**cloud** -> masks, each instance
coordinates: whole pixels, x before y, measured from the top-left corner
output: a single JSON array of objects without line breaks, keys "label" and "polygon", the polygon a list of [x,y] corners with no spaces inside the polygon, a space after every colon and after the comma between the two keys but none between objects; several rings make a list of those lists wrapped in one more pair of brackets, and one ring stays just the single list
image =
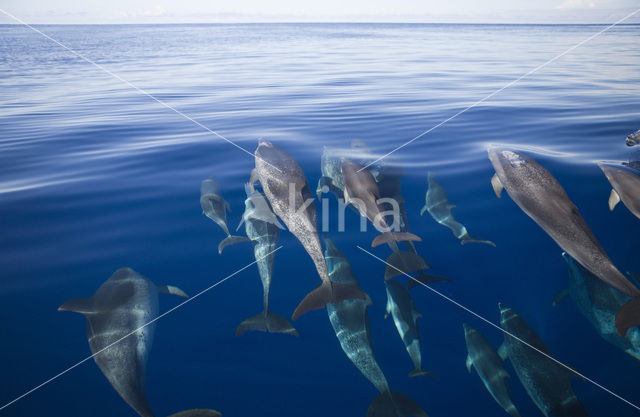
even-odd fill
[{"label": "cloud", "polygon": [[556,7],[556,9],[590,9],[595,8],[595,0],[564,0],[561,4]]}]

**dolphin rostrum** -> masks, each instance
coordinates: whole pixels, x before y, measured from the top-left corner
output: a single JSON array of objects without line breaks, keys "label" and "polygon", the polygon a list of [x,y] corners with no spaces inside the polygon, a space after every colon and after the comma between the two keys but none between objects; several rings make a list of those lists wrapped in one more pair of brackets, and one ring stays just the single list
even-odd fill
[{"label": "dolphin rostrum", "polygon": [[202,181],[201,186],[201,193],[200,202],[204,215],[209,218],[221,227],[227,236],[218,246],[218,252],[222,254],[223,248],[232,242],[236,243],[239,241],[248,241],[247,237],[232,236],[229,231],[226,218],[226,211],[232,212],[228,202],[224,200],[220,193],[220,186],[213,178],[209,178]]},{"label": "dolphin rostrum", "polygon": [[631,147],[635,145],[640,144],[640,130],[637,130],[637,131],[633,133],[628,135],[626,139],[626,145]]},{"label": "dolphin rostrum", "polygon": [[[326,308],[331,324],[343,350],[347,356],[364,376],[376,387],[381,394],[371,404],[367,412],[367,416],[387,417],[408,416],[426,417],[427,415],[421,407],[408,397],[400,393],[390,390],[387,380],[376,360],[372,345],[367,307],[372,304],[368,295],[365,300],[359,299],[346,300],[335,303],[327,303]],[[335,245],[331,239],[325,238],[325,257],[332,282],[353,286],[360,289],[360,285],[354,275],[347,259]]]},{"label": "dolphin rostrum", "polygon": [[367,218],[378,231],[382,233],[373,240],[372,245],[374,247],[384,243],[393,244],[397,241],[419,241],[422,239],[412,233],[404,232],[393,232],[387,224],[378,201],[380,198],[380,192],[371,172],[365,169],[357,163],[343,157],[341,165],[341,171],[344,181],[344,197],[345,201],[354,205],[358,210],[362,216]]},{"label": "dolphin rostrum", "polygon": [[87,320],[87,334],[93,358],[105,376],[121,397],[142,417],[154,417],[146,398],[145,372],[149,349],[152,345],[155,323],[149,323],[158,316],[158,292],[187,297],[185,293],[177,287],[167,286],[156,286],[153,282],[129,268],[120,268],[105,282],[100,287],[92,297],[81,299],[71,299],[58,308],[59,311],[71,311],[83,314]]},{"label": "dolphin rostrum", "polygon": [[[499,303],[502,329],[510,334],[505,334],[504,344],[499,349],[500,356],[504,359],[508,357],[520,381],[530,397],[544,415],[548,417],[589,417],[582,404],[573,391],[570,382],[577,375],[541,353],[551,356],[550,352],[541,339],[514,310]],[[523,341],[532,346],[526,345],[519,340]]]},{"label": "dolphin rostrum", "polygon": [[560,184],[551,173],[535,161],[522,153],[492,146],[488,150],[489,158],[496,172],[491,181],[495,193],[499,198],[504,187],[514,202],[546,232],[558,245],[578,262],[602,280],[628,295],[633,299],[619,310],[616,316],[616,327],[620,335],[624,336],[629,328],[640,324],[640,292],[613,264],[597,240],[576,206],[569,198]]},{"label": "dolphin rostrum", "polygon": [[223,415],[217,411],[209,409],[190,409],[192,410],[187,410],[173,414],[168,417],[220,417]]},{"label": "dolphin rostrum", "polygon": [[385,281],[387,297],[387,301],[385,319],[391,314],[397,330],[413,363],[415,369],[409,373],[409,377],[420,376],[433,376],[437,377],[439,376],[421,368],[421,346],[419,332],[417,324],[417,319],[423,316],[415,307],[413,300],[405,287],[393,279]]},{"label": "dolphin rostrum", "polygon": [[250,185],[259,180],[265,195],[270,203],[273,210],[302,244],[314,263],[322,284],[307,295],[296,308],[292,316],[294,320],[303,314],[311,310],[323,308],[327,302],[337,302],[347,299],[358,298],[365,299],[365,294],[360,290],[351,286],[331,283],[317,231],[316,220],[316,208],[304,172],[298,163],[290,154],[269,142],[260,139],[258,147],[255,152],[255,168],[251,173]]},{"label": "dolphin rostrum", "polygon": [[495,247],[494,243],[488,240],[472,238],[468,233],[466,227],[457,221],[452,214],[452,209],[456,206],[449,202],[445,189],[435,180],[435,176],[432,172],[428,172],[428,189],[426,193],[426,201],[425,205],[421,210],[419,215],[423,215],[427,210],[435,221],[450,229],[456,238],[460,239],[462,245],[472,242],[488,244]]},{"label": "dolphin rostrum", "polygon": [[245,184],[245,191],[247,195],[245,202],[245,211],[240,225],[244,222],[247,236],[254,244],[254,254],[263,288],[263,312],[244,320],[236,329],[236,336],[239,336],[248,330],[255,330],[276,333],[283,333],[297,336],[298,333],[292,324],[285,318],[269,311],[269,296],[272,279],[276,245],[279,235],[279,227],[282,227],[269,206],[267,201],[262,193],[256,190],[249,184]]},{"label": "dolphin rostrum", "polygon": [[612,211],[620,200],[636,217],[640,218],[640,176],[626,169],[601,164],[600,167],[612,186],[612,188],[609,199],[609,207]]},{"label": "dolphin rostrum", "polygon": [[471,373],[471,367],[473,366],[484,385],[496,402],[509,414],[514,417],[521,417],[511,399],[506,379],[509,375],[502,365],[502,360],[488,340],[479,331],[467,324],[463,323],[465,338],[468,354],[466,361],[467,370]]}]

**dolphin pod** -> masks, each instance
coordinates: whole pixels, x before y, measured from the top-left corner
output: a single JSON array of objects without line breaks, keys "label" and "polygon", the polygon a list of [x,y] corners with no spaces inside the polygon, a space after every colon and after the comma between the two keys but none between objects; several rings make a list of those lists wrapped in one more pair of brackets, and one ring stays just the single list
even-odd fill
[{"label": "dolphin pod", "polygon": [[478,375],[486,388],[497,403],[510,415],[514,417],[520,417],[519,412],[511,400],[506,380],[510,376],[502,365],[502,359],[482,333],[464,322],[463,324],[465,338],[468,354],[466,361],[467,370],[471,373],[471,367],[475,368]]},{"label": "dolphin pod", "polygon": [[636,217],[640,218],[640,176],[633,173],[629,170],[617,167],[601,164],[600,167],[608,180],[613,187],[610,194],[609,203],[610,210],[613,210],[617,204],[621,201]]},{"label": "dolphin pod", "polygon": [[224,200],[220,193],[220,185],[212,178],[207,178],[201,182],[201,193],[200,202],[203,212],[202,213],[221,227],[227,236],[218,246],[218,252],[222,254],[223,248],[232,242],[243,241],[248,241],[246,237],[232,236],[230,233],[227,224],[226,211],[232,212],[228,202]]},{"label": "dolphin pod", "polygon": [[466,227],[457,221],[452,214],[452,209],[456,207],[449,202],[445,189],[435,180],[435,174],[429,171],[428,174],[428,188],[425,199],[425,205],[420,212],[421,217],[427,210],[435,221],[444,226],[450,229],[456,238],[460,239],[462,245],[473,242],[487,244],[495,247],[494,243],[488,240],[472,238],[468,233]]},{"label": "dolphin pod", "polygon": [[[529,396],[544,415],[548,417],[589,417],[582,404],[573,391],[570,381],[578,375],[550,359],[551,353],[540,338],[529,326],[522,317],[508,307],[499,302],[500,314],[500,322],[502,329],[520,340],[506,334],[503,345],[499,349],[500,357],[509,359],[519,379]],[[527,343],[531,346],[526,346],[523,342]]]},{"label": "dolphin pod", "polygon": [[290,154],[269,142],[260,139],[258,147],[255,152],[255,168],[251,173],[250,185],[259,181],[266,196],[274,212],[301,243],[313,261],[322,283],[319,287],[313,290],[299,303],[292,316],[294,320],[306,312],[324,307],[327,302],[338,302],[346,299],[359,298],[364,299],[365,295],[362,291],[352,286],[331,283],[317,231],[315,205],[304,172],[298,163]]},{"label": "dolphin pod", "polygon": [[105,282],[100,287],[92,297],[68,300],[57,309],[61,311],[70,311],[82,314],[87,318],[87,337],[94,360],[102,372],[121,397],[142,417],[154,417],[146,398],[145,370],[149,351],[151,347],[155,328],[154,320],[158,314],[158,292],[188,297],[183,291],[173,286],[156,286],[153,282],[129,268],[120,268]]},{"label": "dolphin pod", "polygon": [[488,150],[489,158],[496,172],[491,181],[496,195],[500,197],[502,189],[506,189],[512,200],[548,234],[558,245],[579,263],[602,280],[618,289],[633,299],[621,307],[616,316],[616,327],[619,334],[623,337],[629,328],[640,324],[640,292],[613,264],[597,240],[576,206],[571,201],[562,187],[552,174],[534,160],[520,152],[491,146]]}]

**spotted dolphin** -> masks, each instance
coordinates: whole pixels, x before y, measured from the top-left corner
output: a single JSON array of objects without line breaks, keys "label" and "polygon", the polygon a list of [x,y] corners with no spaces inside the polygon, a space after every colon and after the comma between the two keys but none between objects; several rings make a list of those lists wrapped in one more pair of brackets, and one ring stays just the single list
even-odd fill
[{"label": "spotted dolphin", "polygon": [[232,242],[243,241],[248,241],[247,237],[233,236],[231,235],[227,226],[226,211],[232,212],[229,203],[221,196],[219,184],[212,178],[207,178],[201,182],[201,190],[200,203],[204,215],[209,218],[221,227],[227,236],[218,246],[218,252],[222,254],[223,248]]},{"label": "spotted dolphin", "polygon": [[635,145],[640,144],[640,130],[637,130],[637,131],[633,133],[628,135],[626,138],[626,145],[631,147]]},{"label": "spotted dolphin", "polygon": [[627,208],[637,217],[640,218],[640,176],[634,173],[629,170],[603,164],[599,165],[613,188],[612,188],[609,199],[609,206],[610,210],[614,209],[618,202],[622,201]]},{"label": "spotted dolphin", "polygon": [[59,307],[57,311],[73,311],[84,315],[87,320],[87,334],[90,347],[94,360],[102,372],[121,397],[142,417],[154,417],[146,398],[145,372],[149,349],[151,348],[155,327],[154,319],[158,316],[158,292],[187,297],[185,293],[177,287],[167,286],[156,286],[153,282],[129,268],[120,268],[105,282],[100,287],[92,297],[88,298],[69,300]]},{"label": "spotted dolphin", "polygon": [[432,172],[428,172],[428,189],[426,193],[426,201],[425,205],[420,212],[421,217],[426,211],[430,214],[436,222],[450,229],[456,238],[460,239],[462,245],[473,242],[487,244],[495,247],[494,243],[488,240],[472,238],[468,233],[466,227],[457,221],[452,214],[452,209],[456,206],[449,202],[445,189],[435,180],[435,176]]},{"label": "spotted dolphin", "polygon": [[251,173],[250,185],[259,181],[266,196],[273,210],[302,244],[314,263],[322,284],[311,292],[299,303],[292,316],[294,320],[303,314],[311,310],[323,308],[327,302],[338,302],[346,299],[359,298],[364,299],[365,295],[362,291],[354,287],[331,282],[322,250],[317,230],[316,222],[317,218],[315,205],[304,172],[298,163],[289,153],[269,142],[260,139],[258,147],[255,152],[255,168]]},{"label": "spotted dolphin", "polygon": [[[380,392],[380,396],[373,400],[367,412],[368,417],[376,416],[381,417],[412,416],[423,417],[428,416],[421,407],[408,397],[395,391],[391,391],[386,378],[375,358],[371,338],[367,307],[373,303],[368,296],[365,300],[359,299],[344,300],[337,303],[327,303],[326,308],[331,324],[343,350],[347,356],[359,370],[376,388]],[[352,271],[348,260],[331,239],[325,238],[325,257],[332,282],[361,288]]]},{"label": "spotted dolphin", "polygon": [[576,207],[560,184],[552,174],[534,160],[520,152],[510,150],[493,146],[488,149],[489,158],[496,172],[491,181],[495,193],[499,198],[504,187],[514,202],[546,232],[558,245],[578,262],[602,280],[618,289],[633,299],[621,308],[616,315],[616,327],[620,335],[624,336],[629,328],[640,324],[640,291],[614,266]]},{"label": "spotted dolphin", "polygon": [[245,202],[246,207],[240,225],[244,222],[246,234],[253,243],[254,254],[263,288],[263,312],[244,320],[236,329],[236,336],[240,336],[248,330],[254,330],[275,333],[283,333],[297,336],[298,333],[292,324],[285,318],[269,310],[269,297],[273,274],[273,264],[275,256],[276,245],[279,235],[280,224],[269,206],[264,194],[256,190],[249,184],[245,184],[245,191],[247,195]]},{"label": "spotted dolphin", "polygon": [[[552,355],[541,339],[529,326],[522,317],[512,309],[499,303],[501,328],[506,332],[504,342],[499,351],[501,357],[509,359],[519,379],[529,396],[544,415],[548,417],[589,417],[582,404],[573,391],[571,384],[571,379],[576,377],[576,374],[549,358]],[[530,346],[525,345],[522,341],[527,342]]]},{"label": "spotted dolphin", "polygon": [[421,348],[420,337],[417,323],[417,319],[422,317],[422,314],[415,308],[413,300],[405,287],[393,279],[385,281],[387,296],[387,301],[385,318],[391,315],[398,332],[413,363],[415,369],[409,373],[409,376],[438,376],[421,368]]},{"label": "spotted dolphin", "polygon": [[497,403],[509,414],[514,417],[520,417],[519,412],[511,400],[506,379],[509,375],[502,365],[503,361],[488,340],[479,331],[467,324],[463,323],[465,338],[468,354],[466,361],[467,370],[471,373],[471,367],[475,368],[478,375],[486,388]]}]

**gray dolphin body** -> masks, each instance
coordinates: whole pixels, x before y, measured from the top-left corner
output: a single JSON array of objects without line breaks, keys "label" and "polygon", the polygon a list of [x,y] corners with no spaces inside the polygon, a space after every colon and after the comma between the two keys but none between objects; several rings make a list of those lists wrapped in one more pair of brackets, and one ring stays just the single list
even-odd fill
[{"label": "gray dolphin body", "polygon": [[[584,417],[589,416],[573,390],[569,381],[577,375],[554,361],[511,336],[505,335],[504,343],[499,350],[502,358],[508,357],[520,381],[530,397],[544,415],[548,417]],[[513,309],[500,304],[501,328],[551,357],[551,354],[541,339]]]},{"label": "gray dolphin body", "polygon": [[385,319],[390,313],[392,317],[397,330],[414,365],[414,370],[409,373],[409,376],[438,376],[421,368],[421,345],[417,321],[423,315],[415,308],[413,300],[405,287],[393,279],[386,281],[387,302]]},{"label": "gray dolphin body", "polygon": [[[371,404],[367,412],[368,417],[376,416],[381,417],[412,416],[423,417],[427,415],[421,407],[408,397],[400,393],[390,390],[388,383],[381,369],[376,360],[372,345],[367,307],[372,304],[368,295],[365,300],[357,299],[346,300],[336,303],[327,303],[326,308],[331,324],[343,350],[347,356],[364,376],[376,387],[381,394]],[[325,239],[325,257],[332,282],[361,288],[351,269],[349,262],[339,249],[335,245],[331,239]]]},{"label": "gray dolphin body", "polygon": [[421,209],[420,214],[421,215],[428,211],[435,221],[444,226],[450,229],[456,238],[460,239],[462,245],[472,242],[488,244],[495,247],[494,243],[488,240],[472,238],[468,233],[466,227],[457,221],[452,214],[452,209],[456,206],[449,202],[445,189],[435,180],[435,176],[432,172],[428,172],[428,189],[426,193],[426,201],[425,206]]},{"label": "gray dolphin body", "polygon": [[168,417],[220,417],[223,415],[217,411],[209,409],[190,409],[192,410],[187,410],[173,414]]},{"label": "gray dolphin body", "polygon": [[520,417],[519,413],[512,401],[509,392],[506,379],[509,375],[502,365],[502,360],[487,339],[478,330],[466,324],[463,324],[468,355],[466,361],[467,370],[471,373],[471,367],[473,366],[485,387],[498,404],[509,414],[514,417]]},{"label": "gray dolphin body", "polygon": [[90,298],[69,300],[59,307],[58,311],[71,311],[83,314],[87,320],[87,334],[91,351],[95,355],[94,360],[102,372],[121,397],[142,417],[154,417],[146,398],[145,372],[149,349],[152,344],[155,327],[155,322],[143,327],[158,316],[158,291],[186,297],[185,293],[176,287],[166,286],[157,287],[148,279],[129,268],[119,268]]},{"label": "gray dolphin body", "polygon": [[504,187],[514,202],[546,232],[558,245],[578,262],[605,282],[615,287],[634,299],[620,309],[616,317],[616,326],[619,334],[624,335],[629,328],[640,324],[640,292],[613,264],[595,237],[578,210],[557,180],[543,167],[535,161],[522,153],[501,148],[492,147],[487,151],[496,173],[491,181],[495,192],[499,198]]},{"label": "gray dolphin body", "polygon": [[629,146],[633,146],[639,144],[640,144],[640,130],[637,131],[627,136],[626,141],[626,145]]},{"label": "gray dolphin body", "polygon": [[340,284],[332,284],[328,272],[317,231],[316,220],[316,210],[306,178],[299,164],[290,154],[269,142],[261,140],[255,152],[255,168],[252,173],[250,183],[259,181],[272,209],[301,243],[313,261],[321,281],[322,285],[310,292],[298,305],[292,316],[294,320],[303,314],[311,310],[323,308],[327,302],[338,302],[346,299],[359,298],[364,299],[365,295],[362,291],[354,287]]},{"label": "gray dolphin body", "polygon": [[559,293],[554,302],[554,306],[564,296],[569,295],[580,312],[593,326],[602,338],[640,361],[640,329],[636,327],[629,330],[623,338],[616,332],[615,323],[615,313],[626,303],[630,300],[628,296],[602,281],[576,262],[564,252],[563,256],[569,267],[570,282],[569,287]]},{"label": "gray dolphin body", "polygon": [[221,227],[227,236],[218,246],[218,252],[222,254],[223,248],[232,242],[230,241],[236,241],[248,240],[247,238],[231,235],[227,226],[226,211],[232,212],[227,201],[221,196],[219,184],[211,177],[202,181],[201,186],[201,191],[200,202],[204,215],[209,218]]},{"label": "gray dolphin body", "polygon": [[600,165],[601,168],[613,188],[612,188],[609,200],[609,207],[611,211],[621,201],[636,217],[640,218],[640,176],[634,173],[629,170],[617,167],[604,165]]},{"label": "gray dolphin body", "polygon": [[245,189],[247,196],[245,203],[245,209],[242,219],[245,225],[246,234],[254,245],[254,254],[263,288],[263,312],[244,320],[236,329],[236,336],[239,336],[248,330],[254,330],[267,332],[291,334],[297,337],[298,333],[292,324],[285,318],[269,311],[269,297],[273,274],[273,266],[280,225],[275,215],[271,210],[266,199],[262,193],[253,189],[250,184],[246,184]]}]

